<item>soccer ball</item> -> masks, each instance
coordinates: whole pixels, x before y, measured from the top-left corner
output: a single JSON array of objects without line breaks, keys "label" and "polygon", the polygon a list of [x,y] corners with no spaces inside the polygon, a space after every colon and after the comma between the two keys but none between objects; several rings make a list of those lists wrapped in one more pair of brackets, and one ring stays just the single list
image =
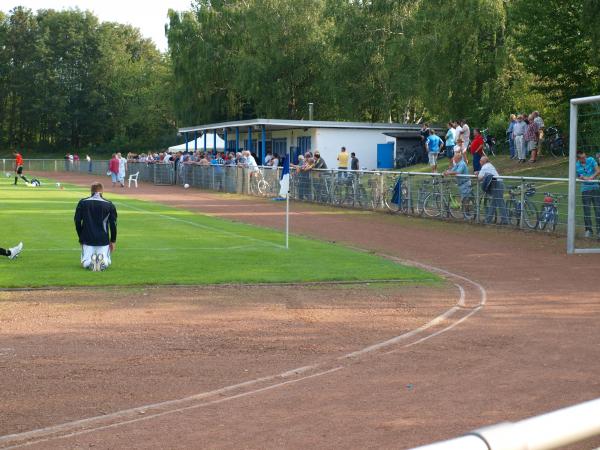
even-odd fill
[{"label": "soccer ball", "polygon": [[56,185],[57,188],[60,188],[61,187],[61,183],[59,182],[57,182]]},{"label": "soccer ball", "polygon": [[6,173],[6,177],[9,178],[11,177],[11,173],[7,172]]},{"label": "soccer ball", "polygon": [[184,183],[184,188],[187,189],[191,186],[187,183],[185,185]]}]

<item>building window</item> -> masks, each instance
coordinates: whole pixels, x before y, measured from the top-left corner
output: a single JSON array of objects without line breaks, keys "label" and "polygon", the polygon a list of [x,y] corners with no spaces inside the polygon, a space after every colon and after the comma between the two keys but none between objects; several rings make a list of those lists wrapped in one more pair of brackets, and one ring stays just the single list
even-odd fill
[{"label": "building window", "polygon": [[233,140],[228,140],[227,145],[227,150],[230,151],[236,151],[236,141],[235,139]]},{"label": "building window", "polygon": [[276,153],[278,156],[282,156],[286,155],[287,151],[287,138],[279,138],[275,139],[276,138],[272,139],[272,152],[275,156]]},{"label": "building window", "polygon": [[249,142],[246,138],[244,141],[244,150],[249,150],[252,152],[256,153],[257,151],[258,145],[257,147],[258,142],[256,139],[252,139],[252,148],[250,148],[249,143]]},{"label": "building window", "polygon": [[297,138],[297,146],[300,152],[303,154],[309,151],[311,151],[312,147],[311,140],[311,136],[303,136]]}]

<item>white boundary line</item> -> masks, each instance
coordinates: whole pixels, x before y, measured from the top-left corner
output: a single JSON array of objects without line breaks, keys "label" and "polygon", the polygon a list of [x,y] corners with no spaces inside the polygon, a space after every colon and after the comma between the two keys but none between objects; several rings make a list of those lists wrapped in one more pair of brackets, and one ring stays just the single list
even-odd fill
[{"label": "white boundary line", "polygon": [[[190,246],[182,247],[152,248],[152,251],[167,251],[190,250],[246,250],[244,249],[253,250],[260,249],[264,247],[249,245],[247,246],[214,247],[188,247]],[[77,248],[27,248],[26,251],[28,252],[81,252],[81,247]],[[148,251],[148,247],[129,247],[119,246],[119,251]]]},{"label": "white boundary line", "polygon": [[[158,212],[148,210],[117,201],[114,204],[142,212],[151,214],[155,216],[190,225],[199,228],[212,231],[212,232],[219,233],[225,236],[233,236],[245,240],[249,240],[266,244],[282,249],[286,247],[276,243],[248,236],[206,225],[182,219]],[[196,215],[208,217],[213,217],[203,214],[196,214]],[[195,213],[190,212],[191,214],[195,214]]]},{"label": "white boundary line", "polygon": [[[180,405],[218,395],[223,395],[235,390],[278,379],[284,379],[323,367],[325,363],[296,368],[279,374],[263,377],[178,399],[132,408],[111,413],[33,430],[26,432],[0,436],[0,448],[11,449],[33,445],[38,443],[80,435],[150,419],[205,406],[211,405],[259,393],[305,380],[329,374],[347,367],[342,365],[292,380],[281,382],[211,401],[184,406]],[[447,332],[462,323],[482,309],[487,301],[487,292],[482,285],[466,277],[435,267],[425,264],[384,255],[391,260],[418,267],[453,278],[461,280],[476,288],[480,294],[480,303],[465,316],[446,327],[411,343],[405,344],[402,348],[410,347]],[[360,350],[338,357],[337,360],[356,358],[402,341],[419,334],[440,323],[465,307],[465,289],[461,284],[454,282],[455,286],[459,289],[460,297],[457,304],[421,327],[380,343],[374,344]],[[148,414],[143,417],[136,417],[140,414],[145,414],[152,409],[163,409],[177,407]],[[115,419],[119,420],[109,424],[100,424]],[[92,428],[76,429],[90,424]],[[400,350],[395,349],[383,354],[387,354]],[[61,432],[67,434],[55,435]]]}]

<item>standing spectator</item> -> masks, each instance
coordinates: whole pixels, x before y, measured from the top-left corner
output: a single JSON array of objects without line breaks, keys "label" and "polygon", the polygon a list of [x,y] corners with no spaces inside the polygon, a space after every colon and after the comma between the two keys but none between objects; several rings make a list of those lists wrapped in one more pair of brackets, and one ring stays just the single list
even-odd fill
[{"label": "standing spectator", "polygon": [[74,161],[74,155],[70,153],[69,156],[69,165],[70,169],[68,170],[72,170],[73,169]]},{"label": "standing spectator", "polygon": [[313,188],[316,200],[320,200],[326,194],[324,188],[323,177],[324,173],[320,170],[327,170],[327,165],[324,159],[320,157],[320,152],[315,149],[313,162],[312,169],[318,169],[315,171],[311,171],[311,174],[313,182]]},{"label": "standing spectator", "polygon": [[428,138],[427,138],[425,143],[428,154],[429,165],[431,166],[434,173],[437,173],[437,159],[440,151],[443,147],[443,142],[440,137],[436,135],[433,129],[430,129]]},{"label": "standing spectator", "polygon": [[15,174],[14,183],[15,187],[17,184],[18,178],[20,178],[26,182],[24,183],[29,183],[29,180],[23,175],[23,171],[24,161],[21,154],[16,150],[12,153],[15,157]]},{"label": "standing spectator", "polygon": [[448,122],[448,129],[445,138],[446,157],[451,158],[454,156],[454,151],[455,141],[454,134],[455,134],[452,122]]},{"label": "standing spectator", "polygon": [[465,147],[469,148],[471,140],[471,133],[470,128],[466,121],[466,119],[461,120],[462,135]]},{"label": "standing spectator", "polygon": [[464,144],[464,140],[461,135],[463,131],[461,126],[460,125],[460,121],[457,120],[453,122],[454,128],[453,126],[454,132],[454,136],[455,144],[460,138]]},{"label": "standing spectator", "polygon": [[600,168],[594,157],[588,157],[584,151],[578,150],[577,152],[576,173],[579,180],[586,181],[581,183],[581,190],[584,216],[585,232],[585,238],[592,238],[593,232],[591,214],[591,207],[593,206],[595,215],[597,239],[600,239],[600,185],[595,181],[600,174]]},{"label": "standing spectator", "polygon": [[268,164],[273,170],[277,170],[277,169],[279,166],[279,157],[277,154],[273,154]]},{"label": "standing spectator", "polygon": [[341,171],[347,171],[348,168],[349,156],[346,150],[346,147],[341,147],[341,150],[337,157],[338,165],[338,169]]},{"label": "standing spectator", "polygon": [[527,120],[527,127],[525,131],[524,138],[527,148],[527,152],[530,156],[529,162],[532,163],[536,162],[537,149],[538,133],[538,126],[534,119],[533,115],[530,115]]},{"label": "standing spectator", "polygon": [[470,146],[470,152],[473,156],[473,168],[474,172],[479,172],[482,168],[480,160],[485,155],[484,148],[484,140],[478,128],[474,128],[474,137],[473,141]]},{"label": "standing spectator", "polygon": [[119,161],[119,165],[118,180],[122,188],[126,187],[125,186],[125,178],[127,170],[127,160],[123,157],[122,156],[120,152],[117,155]]},{"label": "standing spectator", "polygon": [[544,134],[545,124],[543,120],[538,111],[534,111],[532,114],[535,124],[536,122],[538,132],[537,133],[538,137],[537,141],[536,156],[541,156],[542,145],[544,138]]},{"label": "standing spectator", "polygon": [[272,152],[271,150],[268,150],[264,159],[264,165],[266,166],[270,165],[269,163],[273,157]]},{"label": "standing spectator", "polygon": [[493,218],[496,213],[496,209],[499,212],[501,224],[506,226],[508,223],[508,216],[506,206],[504,199],[504,183],[499,177],[499,175],[496,169],[489,161],[486,155],[481,158],[481,169],[478,173],[478,179],[482,181],[483,189],[490,198],[487,209],[485,222],[488,224],[492,223]]},{"label": "standing spectator", "polygon": [[351,169],[352,171],[356,171],[360,170],[359,167],[359,160],[356,156],[355,152],[352,152],[351,155]]},{"label": "standing spectator", "polygon": [[64,158],[65,162],[65,171],[69,171],[70,169],[70,162],[71,156],[69,152],[67,152]]},{"label": "standing spectator", "polygon": [[112,186],[115,187],[118,180],[119,174],[119,170],[120,162],[118,158],[116,153],[114,154],[113,154],[111,159],[109,162],[109,173],[111,177],[112,182]]},{"label": "standing spectator", "polygon": [[80,158],[78,154],[74,154],[73,157],[74,162],[74,166],[76,170],[79,170],[80,166]]},{"label": "standing spectator", "polygon": [[92,173],[92,159],[90,155],[88,153],[86,156],[86,160],[88,164],[88,173]]},{"label": "standing spectator", "polygon": [[509,145],[510,159],[515,159],[517,158],[513,133],[514,126],[517,121],[515,114],[511,114],[509,124],[507,128],[506,133],[507,141]]},{"label": "standing spectator", "polygon": [[524,144],[524,136],[526,129],[527,125],[524,121],[523,115],[519,114],[517,116],[515,124],[513,126],[513,136],[516,154],[518,159],[520,163],[524,163],[526,159]]}]

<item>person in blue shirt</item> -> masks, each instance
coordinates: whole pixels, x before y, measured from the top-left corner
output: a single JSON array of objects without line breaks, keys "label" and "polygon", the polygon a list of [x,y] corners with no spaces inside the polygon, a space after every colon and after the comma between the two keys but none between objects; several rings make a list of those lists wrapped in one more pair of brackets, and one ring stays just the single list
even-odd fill
[{"label": "person in blue shirt", "polygon": [[578,179],[584,181],[580,183],[581,189],[584,216],[585,232],[585,237],[588,238],[592,237],[593,233],[591,214],[591,208],[593,204],[595,214],[597,238],[600,239],[600,185],[595,181],[600,174],[600,169],[596,161],[593,157],[588,157],[583,150],[577,151],[576,173]]},{"label": "person in blue shirt", "polygon": [[454,156],[455,137],[454,126],[452,122],[447,123],[448,129],[445,138],[446,157],[451,158]]},{"label": "person in blue shirt", "polygon": [[472,190],[471,181],[469,177],[468,178],[469,172],[468,166],[464,160],[462,153],[456,153],[451,163],[453,166],[444,172],[444,176],[455,176],[458,189],[463,205],[463,212],[465,219],[468,219],[467,212],[464,210],[465,200],[472,198],[473,194]]},{"label": "person in blue shirt", "polygon": [[425,141],[425,145],[428,153],[429,163],[434,173],[437,173],[437,160],[440,150],[443,148],[444,144],[441,138],[435,134],[434,129],[429,129],[429,135]]}]

